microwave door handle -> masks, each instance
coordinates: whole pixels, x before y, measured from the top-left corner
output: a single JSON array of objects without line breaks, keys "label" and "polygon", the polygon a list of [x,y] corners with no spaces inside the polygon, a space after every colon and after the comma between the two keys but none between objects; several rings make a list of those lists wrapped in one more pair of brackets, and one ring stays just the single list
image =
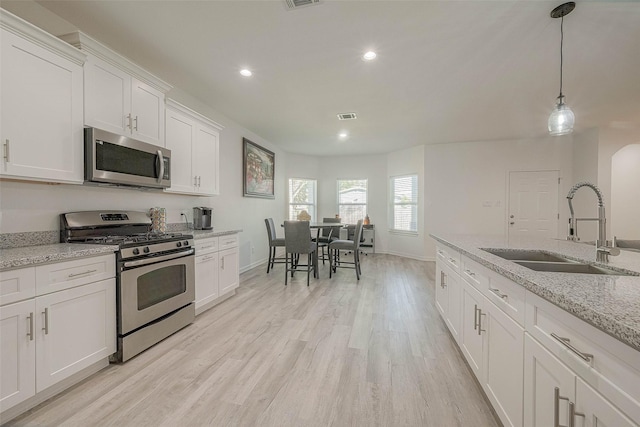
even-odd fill
[{"label": "microwave door handle", "polygon": [[164,161],[163,156],[161,150],[157,150],[157,161],[159,161],[160,165],[159,170],[160,168],[159,176],[157,177],[157,181],[159,184],[162,180],[164,175]]}]

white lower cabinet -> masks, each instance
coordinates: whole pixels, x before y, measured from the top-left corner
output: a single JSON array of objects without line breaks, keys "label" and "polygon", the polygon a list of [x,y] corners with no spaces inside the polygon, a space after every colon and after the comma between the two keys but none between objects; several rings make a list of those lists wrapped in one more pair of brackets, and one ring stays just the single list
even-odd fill
[{"label": "white lower cabinet", "polygon": [[505,426],[522,426],[523,341],[524,329],[487,299],[469,283],[464,282],[462,288],[462,304],[463,320],[460,346],[464,355],[499,417]]},{"label": "white lower cabinet", "polygon": [[638,425],[620,411],[602,395],[596,391],[527,333],[525,340],[525,427],[567,426],[594,427],[630,427]]},{"label": "white lower cabinet", "polygon": [[[21,403],[65,379],[100,361],[105,361],[116,349],[116,328],[115,259],[114,254],[10,271],[0,272],[2,283],[12,283],[6,277],[32,277],[32,287],[37,289],[36,296],[17,302],[0,306],[0,347],[1,351],[0,370],[0,413]],[[69,272],[68,288],[42,294],[43,290],[52,288],[45,282],[36,288],[36,277],[45,277],[53,270]],[[104,279],[104,272],[91,268],[95,263],[110,265],[110,278]],[[79,283],[74,274],[79,268],[88,272]]]},{"label": "white lower cabinet", "polygon": [[[585,427],[640,426],[640,353],[510,280],[447,247],[439,247],[437,253],[436,278],[436,306],[500,420],[504,426],[548,427]],[[456,318],[462,322],[456,327]]]},{"label": "white lower cabinet", "polygon": [[239,267],[238,236],[234,234],[201,239],[196,241],[196,269],[195,273],[196,281],[196,314],[199,314],[215,305],[239,286]]}]

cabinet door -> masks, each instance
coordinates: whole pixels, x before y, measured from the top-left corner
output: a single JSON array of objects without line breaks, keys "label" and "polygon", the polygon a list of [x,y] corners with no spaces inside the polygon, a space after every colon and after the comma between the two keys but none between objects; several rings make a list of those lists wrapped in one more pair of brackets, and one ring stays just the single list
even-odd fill
[{"label": "cabinet door", "polygon": [[0,307],[0,411],[3,411],[21,402],[35,394],[35,361],[34,318],[35,304],[34,299]]},{"label": "cabinet door", "polygon": [[192,142],[195,137],[195,126],[192,120],[177,112],[167,109],[166,113],[166,139],[165,147],[171,150],[171,187],[165,191],[172,192],[193,193],[195,188],[194,175],[192,172]]},{"label": "cabinet door", "polygon": [[136,139],[153,144],[161,146],[165,146],[164,129],[165,131],[164,120],[165,115],[164,98],[164,94],[148,85],[132,77],[131,102],[132,126],[132,136]]},{"label": "cabinet door", "polygon": [[131,122],[129,116],[131,112],[131,77],[122,70],[96,58],[90,57],[84,67],[85,85],[85,125],[94,127],[112,132],[121,135],[131,135]]},{"label": "cabinet door", "polygon": [[198,185],[195,190],[200,194],[213,195],[218,194],[219,190],[218,180],[219,174],[218,168],[219,138],[218,132],[204,127],[198,127],[195,140],[194,139],[193,157],[194,173],[198,178]]},{"label": "cabinet door", "polygon": [[203,254],[195,257],[195,275],[196,285],[195,300],[196,312],[200,308],[211,302],[217,298],[219,294],[219,282],[218,278],[219,262],[218,253]]},{"label": "cabinet door", "polygon": [[225,250],[219,252],[219,294],[223,295],[239,286],[239,263],[238,248],[233,248]]},{"label": "cabinet door", "polygon": [[474,288],[463,280],[462,283],[462,304],[461,349],[474,373],[482,385],[484,383],[483,370],[483,350],[484,340],[482,328],[486,330],[486,322],[483,316],[479,316],[484,304],[484,297]]},{"label": "cabinet door", "polygon": [[461,279],[455,274],[449,273],[451,274],[446,275],[447,297],[447,309],[446,322],[448,327],[456,342],[460,343],[461,330],[462,324],[462,292]]},{"label": "cabinet door", "polygon": [[[554,425],[555,403],[555,387],[559,388],[561,396],[575,403],[575,374],[533,338],[529,334],[525,334],[524,383],[524,427],[548,427]],[[568,425],[568,400],[561,399],[558,403],[558,412],[560,425]]]},{"label": "cabinet door", "polygon": [[115,279],[109,279],[57,292],[36,298],[36,325],[37,337],[36,384],[38,392],[112,354],[115,350],[116,331],[115,318]]},{"label": "cabinet door", "polygon": [[524,329],[496,306],[487,301],[482,312],[488,311],[486,316],[482,316],[482,326],[486,331],[485,353],[483,358],[485,365],[485,389],[488,397],[504,426],[522,426],[523,420],[523,369],[524,347]]},{"label": "cabinet door", "polygon": [[1,36],[1,48],[0,133],[5,154],[0,169],[1,175],[46,181],[82,183],[84,174],[83,161],[83,103],[82,99],[83,87],[82,67],[3,29]]},{"label": "cabinet door", "polygon": [[583,416],[575,416],[575,426],[592,427],[636,427],[639,425],[632,421],[610,403],[604,397],[594,390],[579,377],[576,380],[576,412],[583,414]]},{"label": "cabinet door", "polygon": [[448,311],[448,286],[449,278],[446,270],[442,269],[439,262],[436,266],[436,284],[435,293],[436,297],[435,301],[436,307],[441,315],[443,319],[446,322]]}]

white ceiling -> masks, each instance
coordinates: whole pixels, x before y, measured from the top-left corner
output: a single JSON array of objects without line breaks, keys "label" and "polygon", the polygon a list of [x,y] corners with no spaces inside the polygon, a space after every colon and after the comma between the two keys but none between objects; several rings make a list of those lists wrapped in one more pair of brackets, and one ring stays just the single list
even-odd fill
[{"label": "white ceiling", "polygon": [[[414,145],[451,142],[545,137],[548,117],[559,91],[560,20],[549,18],[549,12],[562,1],[325,1],[319,5],[287,11],[282,0],[266,1],[39,1],[50,11],[233,120],[289,152],[323,155],[387,152]],[[578,2],[576,9],[565,18],[565,68],[563,93],[576,115],[576,131],[598,126],[640,127],[640,2]],[[338,121],[336,113],[357,112],[357,121]],[[379,54],[373,62],[362,61],[361,55],[371,48]],[[242,78],[237,71],[244,66],[254,71],[253,78]],[[350,137],[340,142],[337,134],[345,129]],[[11,2],[3,2],[11,11]]]}]

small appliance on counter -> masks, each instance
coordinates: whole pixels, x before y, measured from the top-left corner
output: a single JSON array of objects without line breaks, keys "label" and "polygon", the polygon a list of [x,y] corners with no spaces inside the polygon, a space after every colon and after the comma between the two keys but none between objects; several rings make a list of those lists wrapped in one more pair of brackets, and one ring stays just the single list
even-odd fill
[{"label": "small appliance on counter", "polygon": [[193,207],[193,222],[195,230],[212,230],[212,208],[208,207]]}]

